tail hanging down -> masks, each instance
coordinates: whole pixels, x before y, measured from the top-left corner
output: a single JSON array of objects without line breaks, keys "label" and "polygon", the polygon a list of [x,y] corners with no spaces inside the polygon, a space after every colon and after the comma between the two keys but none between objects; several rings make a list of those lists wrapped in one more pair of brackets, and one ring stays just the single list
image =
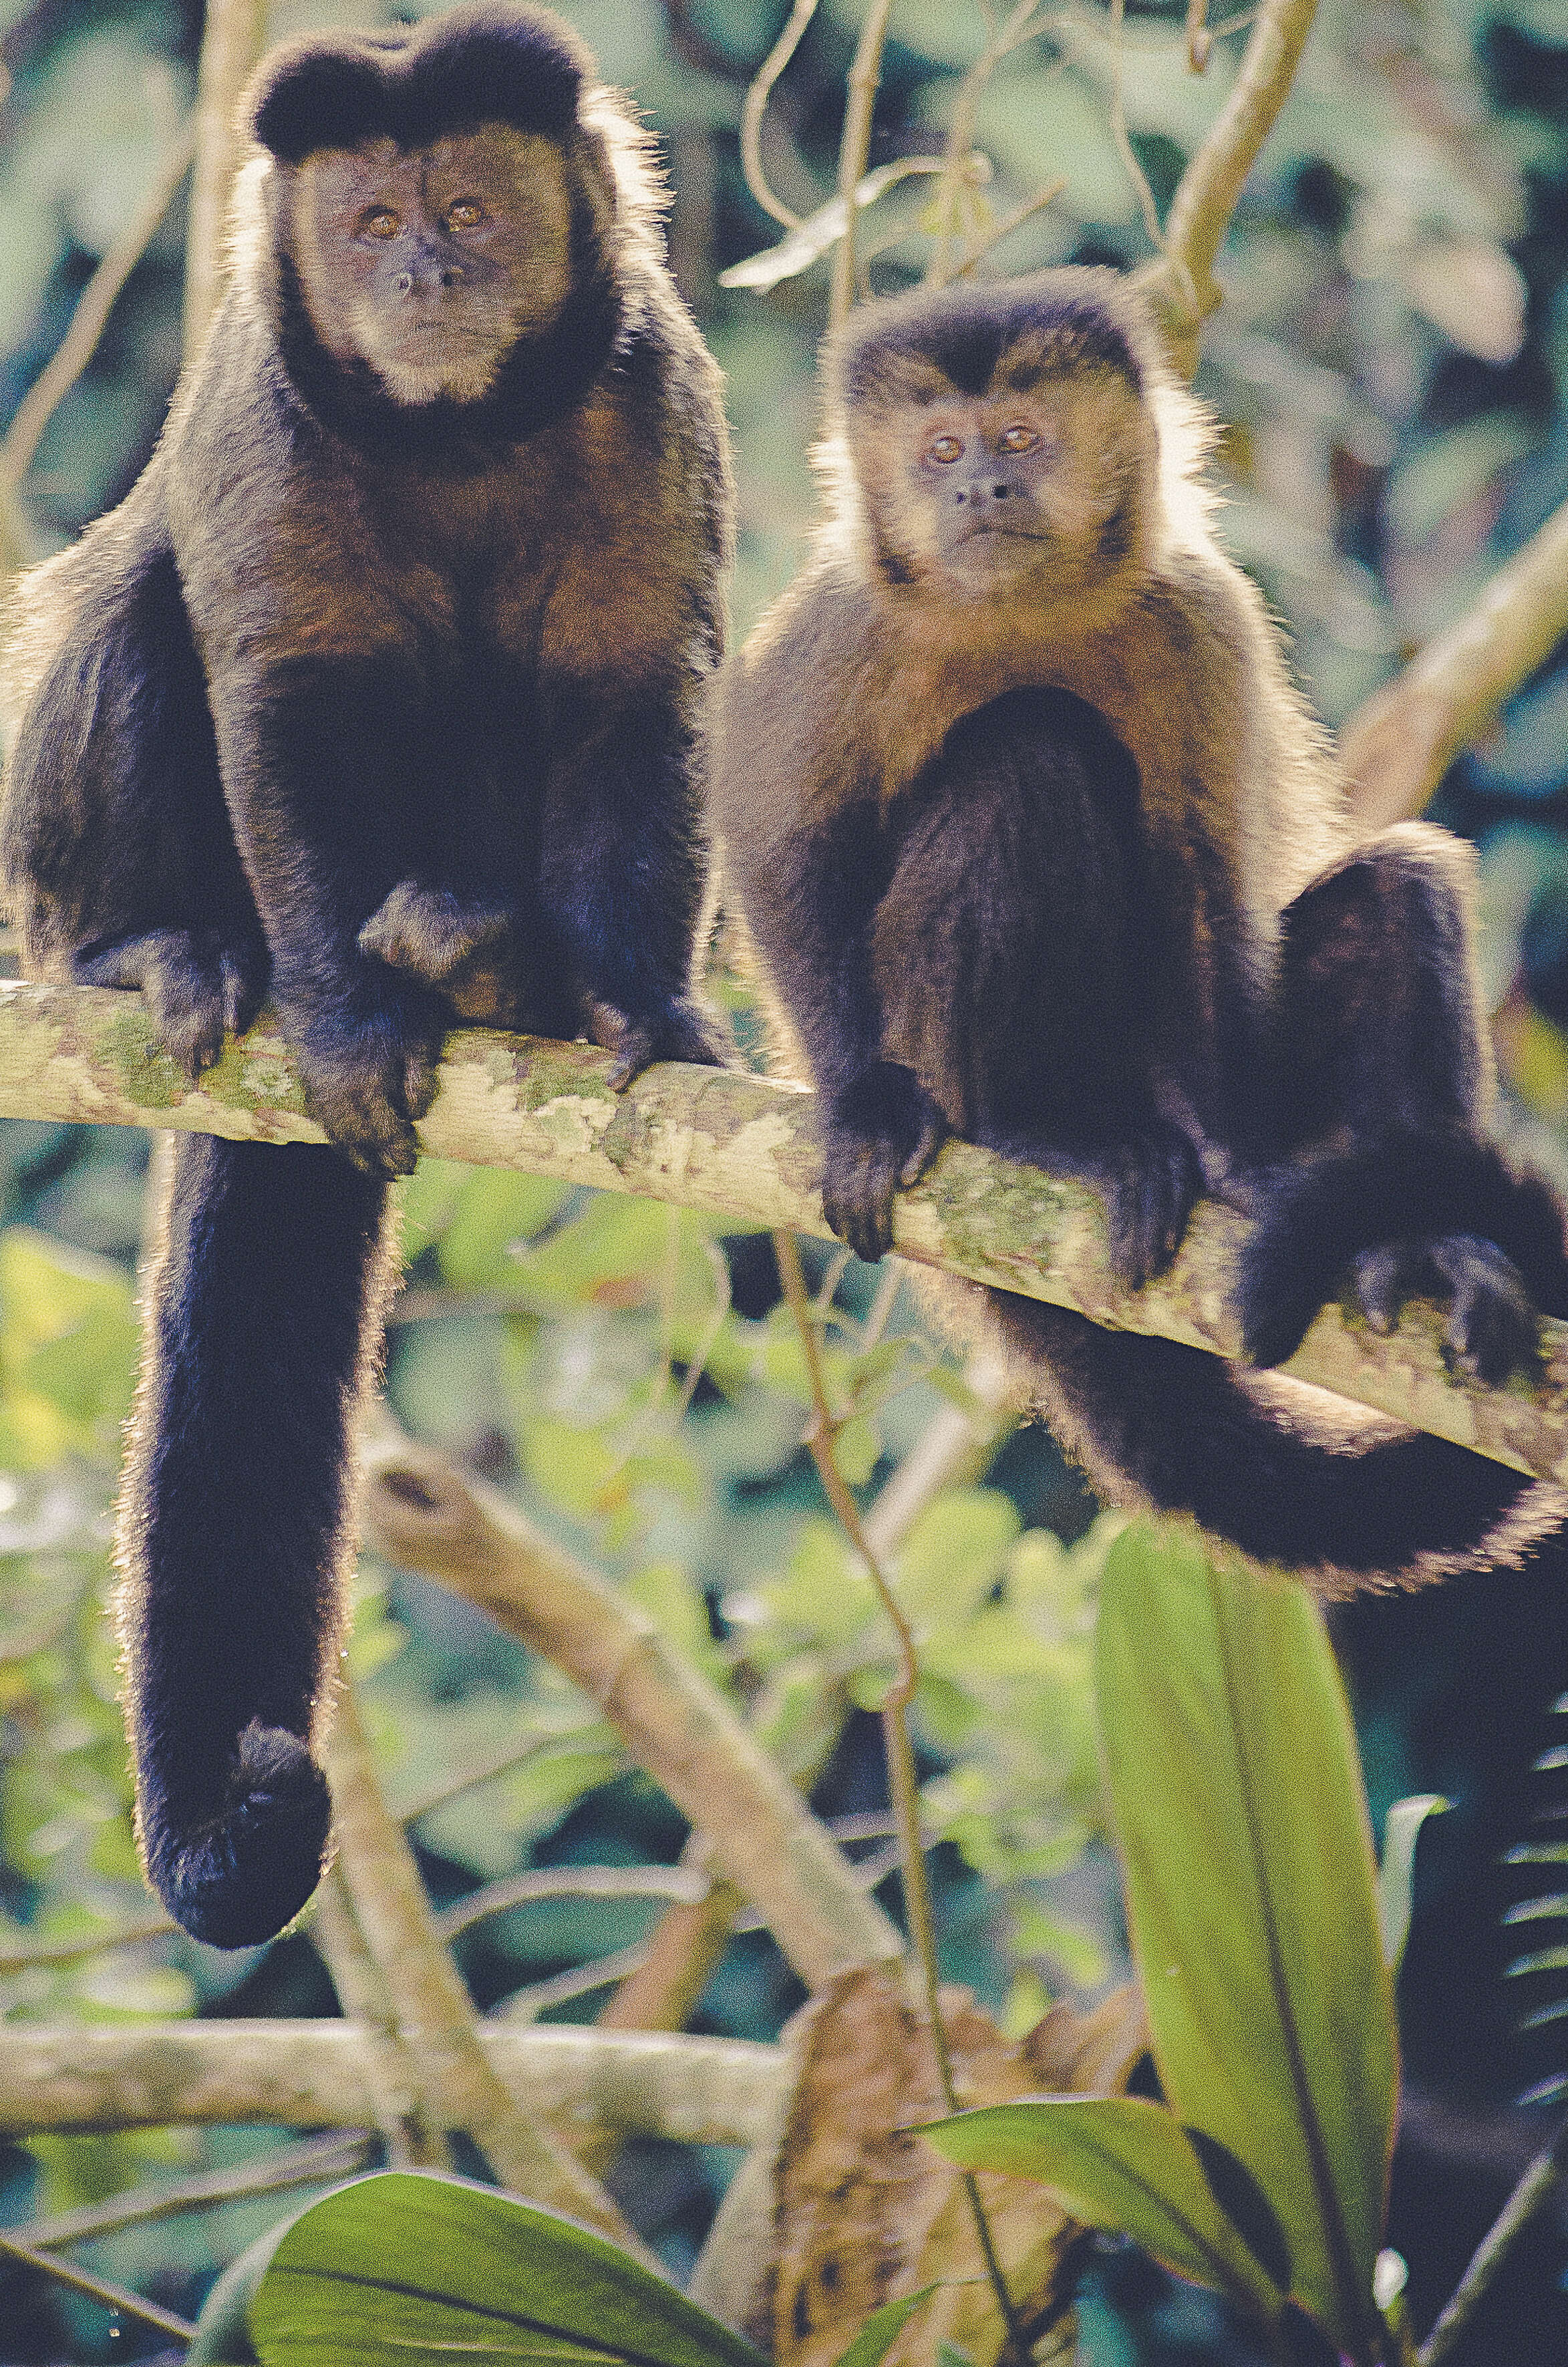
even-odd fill
[{"label": "tail hanging down", "polygon": [[162,1247],[150,1277],[144,1361],[119,1525],[119,1614],[137,1772],[138,1828],[149,1876],[170,1912],[192,1936],[226,1948],[257,1943],[278,1931],[308,1900],[324,1869],[331,1813],[326,1782],[311,1751],[331,1692],[352,1537],[353,1421],[380,1344],[389,1272],[383,1222],[386,1190],[329,1150],[243,1144],[184,1135],[175,1144]]}]

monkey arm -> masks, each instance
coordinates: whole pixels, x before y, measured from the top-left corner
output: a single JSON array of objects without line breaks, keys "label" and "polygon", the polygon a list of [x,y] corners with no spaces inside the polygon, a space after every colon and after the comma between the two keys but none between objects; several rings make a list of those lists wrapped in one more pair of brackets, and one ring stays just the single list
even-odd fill
[{"label": "monkey arm", "polygon": [[948,1117],[910,1066],[884,1057],[885,1014],[873,976],[872,933],[877,907],[888,886],[891,865],[888,834],[874,801],[865,798],[841,807],[814,829],[803,826],[786,839],[731,845],[730,857],[751,929],[792,1024],[801,1037],[824,1104],[824,1207],[834,1230],[863,1258],[875,1263],[891,1245],[892,1195],[925,1172],[949,1130]]},{"label": "monkey arm", "polygon": [[616,1085],[622,1086],[655,1059],[722,1064],[721,1033],[691,992],[692,949],[704,892],[707,865],[695,777],[695,727],[679,695],[652,687],[614,690],[592,684],[573,688],[555,700],[541,820],[540,878],[545,909],[564,944],[594,1038],[617,1055]]},{"label": "monkey arm", "polygon": [[413,1128],[434,1095],[436,1061],[449,1014],[432,989],[360,951],[358,932],[408,868],[415,777],[421,738],[404,685],[407,669],[397,658],[293,659],[263,674],[213,671],[211,692],[225,791],[236,837],[273,959],[273,994],[284,1031],[298,1051],[309,1105],[336,1144],[368,1173],[410,1172],[417,1156]]}]

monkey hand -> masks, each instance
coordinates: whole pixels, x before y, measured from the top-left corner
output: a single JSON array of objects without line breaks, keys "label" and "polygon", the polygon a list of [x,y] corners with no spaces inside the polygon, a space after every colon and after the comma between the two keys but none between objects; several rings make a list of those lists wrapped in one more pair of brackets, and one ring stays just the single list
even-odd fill
[{"label": "monkey hand", "polygon": [[892,1198],[896,1189],[913,1184],[928,1167],[949,1130],[944,1112],[906,1065],[878,1059],[837,1090],[827,1103],[823,1184],[824,1211],[834,1232],[865,1261],[875,1263],[891,1246]]},{"label": "monkey hand", "polygon": [[446,1014],[433,991],[381,966],[366,964],[343,990],[325,1002],[313,1002],[296,1017],[285,994],[278,997],[282,1027],[297,1052],[307,1106],[338,1149],[365,1173],[388,1177],[413,1172],[419,1152],[414,1125],[434,1100]]},{"label": "monkey hand", "polygon": [[717,1022],[694,998],[677,998],[654,1014],[633,1018],[613,1005],[591,996],[585,1000],[592,1040],[616,1056],[609,1081],[612,1090],[622,1091],[648,1066],[660,1060],[722,1067],[727,1064],[728,1049]]},{"label": "monkey hand", "polygon": [[1107,1204],[1111,1264],[1120,1282],[1138,1289],[1168,1268],[1176,1254],[1193,1207],[1203,1190],[1203,1175],[1195,1146],[1179,1127],[1153,1116],[1119,1148],[1118,1156],[1107,1162],[1102,1180]]},{"label": "monkey hand", "polygon": [[159,1044],[192,1083],[221,1056],[226,1033],[242,1034],[255,1019],[265,995],[269,965],[263,944],[228,938],[217,929],[193,932],[172,928],[156,930],[73,960],[73,974],[81,983],[139,989],[148,1005]]},{"label": "monkey hand", "polygon": [[494,955],[513,923],[503,907],[465,900],[453,892],[405,880],[396,886],[358,934],[360,951],[435,988],[444,988],[480,955]]}]

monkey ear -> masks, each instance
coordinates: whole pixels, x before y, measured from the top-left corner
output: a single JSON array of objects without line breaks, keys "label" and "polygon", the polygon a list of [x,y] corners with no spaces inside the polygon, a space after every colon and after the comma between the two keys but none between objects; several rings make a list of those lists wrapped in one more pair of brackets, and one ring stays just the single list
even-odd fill
[{"label": "monkey ear", "polygon": [[249,113],[252,134],[278,161],[295,166],[318,149],[353,147],[385,129],[384,74],[378,59],[340,45],[326,46],[318,40],[288,45],[266,62],[252,89]]}]

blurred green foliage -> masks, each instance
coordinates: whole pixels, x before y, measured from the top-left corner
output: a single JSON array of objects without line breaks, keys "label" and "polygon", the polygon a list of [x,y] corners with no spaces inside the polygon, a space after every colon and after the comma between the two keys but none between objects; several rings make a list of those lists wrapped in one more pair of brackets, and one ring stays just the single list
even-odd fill
[{"label": "blurred green foliage", "polygon": [[[1316,704],[1337,723],[1568,495],[1568,33],[1559,0],[1324,0],[1300,79],[1238,212],[1220,266],[1228,300],[1206,334],[1200,388],[1219,416],[1225,537],[1285,618]],[[403,1195],[408,1275],[392,1334],[388,1388],[404,1422],[483,1471],[602,1569],[744,1705],[773,1747],[881,1865],[885,1800],[871,1711],[890,1670],[887,1635],[823,1507],[801,1443],[807,1391],[766,1237],[538,1182],[426,1162]],[[109,1504],[132,1361],[131,1280],[144,1144],[110,1131],[0,1127],[0,1958],[142,1917],[108,1622]],[[1112,1536],[1038,1432],[1009,1445],[988,1480],[937,1499],[894,1558],[922,1646],[917,1725],[948,1966],[1021,2030],[1065,1987],[1109,1978],[1127,1961],[1091,1739],[1089,1657],[1097,1577]],[[352,1648],[386,1776],[438,1901],[533,1862],[673,1860],[686,1834],[588,1703],[438,1589],[366,1565]],[[756,295],[719,278],[780,234],[744,187],[736,136],[745,85],[783,21],[782,0],[584,0],[565,10],[647,113],[669,161],[674,266],[726,370],[743,495],[736,636],[795,572],[815,512],[808,464],[826,263]],[[0,0],[0,419],[31,383],[189,102],[200,28],[199,0]],[[1484,973],[1514,1116],[1554,1159],[1568,1104],[1568,669],[1560,651],[1446,781],[1437,810],[1480,844],[1485,900]],[[1064,183],[981,267],[1143,257],[1142,210],[1110,135],[1107,15],[1089,4],[1049,15],[983,92],[974,134],[992,177],[970,193],[965,235],[980,239],[1047,184]],[[58,545],[127,489],[153,447],[178,360],[182,220],[178,203],[131,279],[91,365],[56,413],[20,495],[40,549]],[[332,2010],[307,1938],[232,1960],[176,1940],[0,1974],[0,2011],[17,2020]],[[846,1473],[869,1500],[957,1386],[917,1309],[863,1268],[814,1255]],[[44,2137],[0,2151],[0,2213],[8,2222],[266,2150],[267,2131],[169,2132],[131,2138]],[[1225,95],[1240,35],[1189,75],[1175,0],[1129,6],[1121,75],[1135,153],[1162,203]],[[896,0],[869,164],[937,152],[987,24],[975,0]],[[858,4],[825,0],[770,109],[762,147],[772,186],[802,216],[830,194]],[[459,1947],[485,2006],[640,1940],[655,1920],[651,1904],[556,1900],[485,1922]],[[84,2249],[89,2263],[182,2309],[277,2211],[253,2203],[134,2227]],[[1244,2358],[1211,2312],[1108,2255],[1085,2316],[1094,2359]],[[138,2356],[94,2306],[0,2269],[0,2352],[8,2362]],[[625,2157],[617,2191],[676,2264],[690,2258],[726,2164],[647,2146]],[[702,1999],[699,2027],[767,2035],[798,1996],[769,1942],[737,1938]],[[930,181],[905,179],[864,217],[872,286],[896,288],[928,252]],[[1541,2367],[1568,2339],[1550,2256],[1500,2359]],[[1420,1788],[1399,1704],[1365,1703],[1382,1794]],[[274,0],[271,33],[374,16],[373,6]]]}]

